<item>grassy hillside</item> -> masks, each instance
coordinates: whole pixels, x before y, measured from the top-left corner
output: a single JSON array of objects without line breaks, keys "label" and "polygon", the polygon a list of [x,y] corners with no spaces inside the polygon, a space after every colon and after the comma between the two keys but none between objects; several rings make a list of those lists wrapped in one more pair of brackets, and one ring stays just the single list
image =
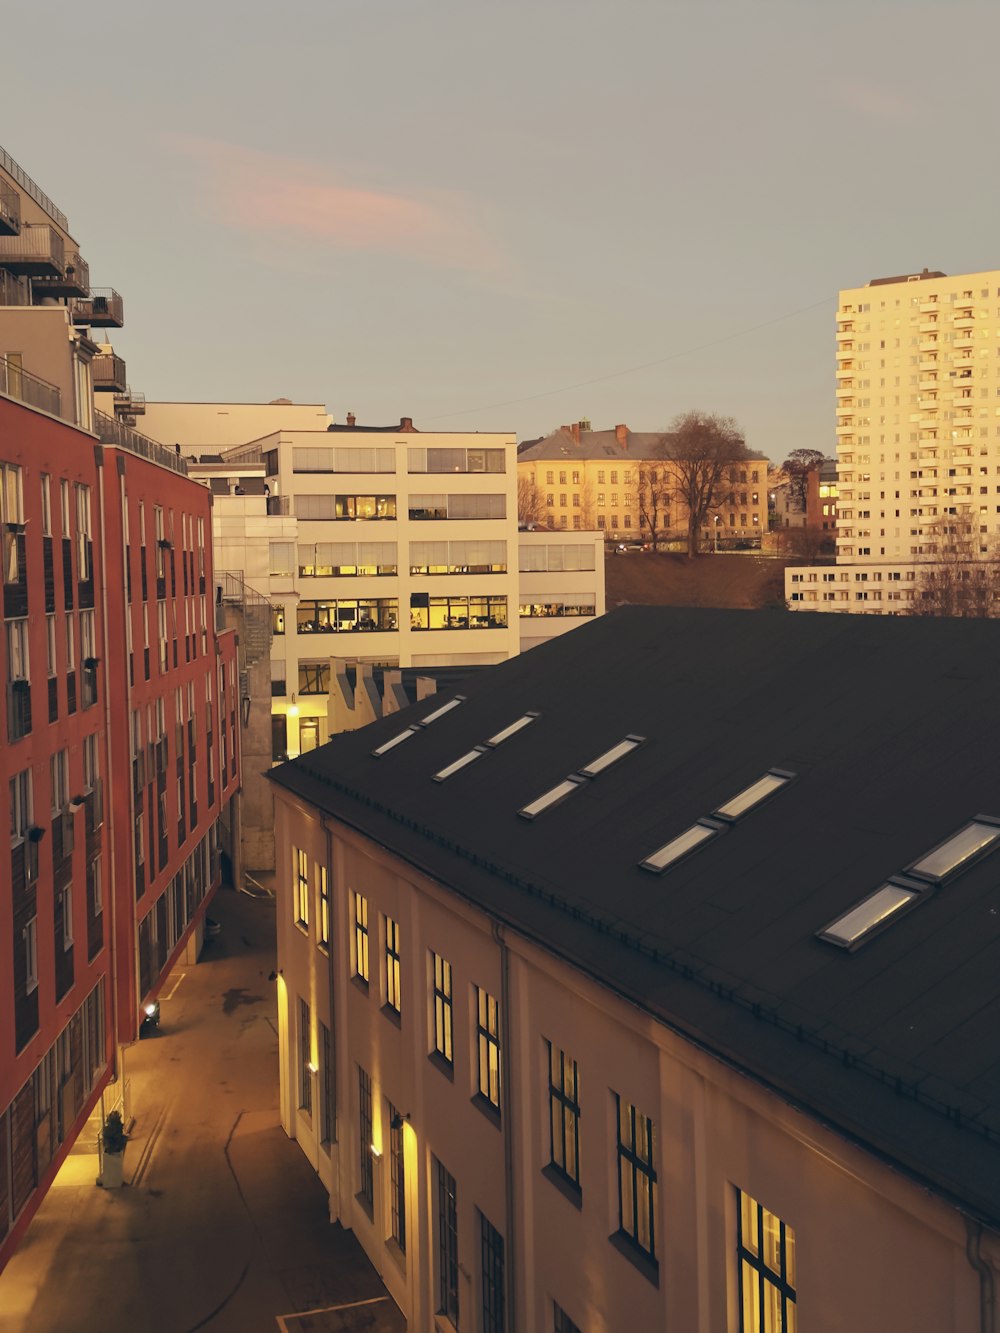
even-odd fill
[{"label": "grassy hillside", "polygon": [[695,606],[726,608],[757,608],[784,605],[784,569],[790,560],[763,558],[756,554],[709,554],[692,561],[681,555],[672,553],[630,552],[606,557],[607,606],[609,610],[626,603]]}]

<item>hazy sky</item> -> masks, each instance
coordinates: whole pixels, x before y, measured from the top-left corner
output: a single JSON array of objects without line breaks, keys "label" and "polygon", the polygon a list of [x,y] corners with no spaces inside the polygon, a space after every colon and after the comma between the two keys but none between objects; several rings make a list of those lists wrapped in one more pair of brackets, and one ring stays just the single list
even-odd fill
[{"label": "hazy sky", "polygon": [[954,273],[999,267],[996,68],[1000,23],[998,0],[426,0],[102,0],[97,6],[38,0],[4,7],[0,142],[67,214],[96,286],[113,285],[125,298],[126,326],[115,339],[133,386],[151,398],[325,401],[337,419],[386,424],[408,414],[424,429],[514,429],[522,439],[579,418],[652,431],[689,407],[735,415],[752,445],[778,460],[800,445],[833,451],[833,318],[838,288],[927,266]]}]

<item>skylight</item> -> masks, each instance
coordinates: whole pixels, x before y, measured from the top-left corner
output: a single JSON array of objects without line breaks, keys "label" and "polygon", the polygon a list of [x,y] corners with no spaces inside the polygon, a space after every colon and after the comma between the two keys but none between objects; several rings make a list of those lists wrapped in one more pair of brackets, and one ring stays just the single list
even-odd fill
[{"label": "skylight", "polygon": [[519,815],[530,820],[546,809],[564,799],[583,784],[568,777],[563,781],[518,811]]},{"label": "skylight", "polygon": [[700,823],[696,823],[639,863],[641,867],[656,873],[661,872],[687,855],[718,834],[721,829]]},{"label": "skylight", "polygon": [[715,816],[723,819],[735,821],[765,800],[788,783],[794,775],[780,770],[771,770],[766,774],[727,802],[715,810]]},{"label": "skylight", "polygon": [[518,719],[487,740],[486,745],[490,747],[496,747],[531,723],[540,715],[536,712],[528,712]]},{"label": "skylight", "polygon": [[371,751],[372,757],[380,757],[391,750],[417,732],[418,727],[410,727]]},{"label": "skylight", "polygon": [[891,883],[886,883],[818,933],[819,938],[848,949],[857,948],[873,931],[882,926],[922,895],[917,890]]},{"label": "skylight", "polygon": [[473,762],[486,752],[484,748],[477,747],[463,755],[432,776],[437,783],[443,781]]},{"label": "skylight", "polygon": [[631,735],[600,755],[588,765],[579,769],[581,775],[592,778],[640,746],[645,738]]},{"label": "skylight", "polygon": [[464,701],[464,696],[458,695],[419,721],[421,726],[425,726],[437,720],[452,710]]},{"label": "skylight", "polygon": [[984,818],[972,821],[909,867],[907,873],[934,881],[940,881],[952,875],[964,866],[993,849],[1000,840],[1000,825],[989,822]]}]

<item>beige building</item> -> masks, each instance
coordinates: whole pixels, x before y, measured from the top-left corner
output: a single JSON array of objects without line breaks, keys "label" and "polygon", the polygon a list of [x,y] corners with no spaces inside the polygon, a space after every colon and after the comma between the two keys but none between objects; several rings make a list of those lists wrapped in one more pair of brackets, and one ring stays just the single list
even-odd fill
[{"label": "beige building", "polygon": [[[522,443],[518,450],[519,495],[522,521],[570,531],[597,528],[609,541],[649,542],[652,530],[677,543],[687,541],[687,507],[678,496],[670,463],[658,457],[665,435],[655,432],[635,432],[620,423],[613,430],[593,431],[587,422],[577,422],[541,439]],[[768,525],[767,459],[756,453],[728,470],[726,499],[712,514],[700,538],[706,545],[733,546],[758,541]]]},{"label": "beige building", "polygon": [[[630,606],[558,641],[275,770],[281,1117],[329,1192],[331,1218],[354,1230],[413,1329],[612,1333],[702,1329],[728,1333],[996,1333],[994,1294],[1000,1255],[1000,1088],[995,1077],[993,927],[986,927],[1000,849],[1000,795],[990,730],[1000,627],[989,621],[861,621]],[[955,659],[978,664],[946,715],[927,715],[926,693]],[[815,699],[857,677],[857,698],[893,696],[897,708],[817,713]],[[921,764],[906,763],[897,717],[919,716]],[[740,645],[739,698],[733,698],[732,645]]]},{"label": "beige building", "polygon": [[820,567],[786,571],[786,597],[790,608],[895,614],[919,597],[921,580],[958,541],[974,560],[993,551],[1000,533],[1000,366],[994,345],[1000,326],[1000,271],[950,276],[924,269],[921,273],[881,279],[839,293],[836,367],[838,496],[836,577]]},{"label": "beige building", "polygon": [[286,398],[278,398],[266,403],[209,402],[205,403],[156,401],[146,403],[146,428],[158,439],[180,444],[184,455],[214,454],[282,430],[325,430],[332,420],[323,404],[297,404]]}]

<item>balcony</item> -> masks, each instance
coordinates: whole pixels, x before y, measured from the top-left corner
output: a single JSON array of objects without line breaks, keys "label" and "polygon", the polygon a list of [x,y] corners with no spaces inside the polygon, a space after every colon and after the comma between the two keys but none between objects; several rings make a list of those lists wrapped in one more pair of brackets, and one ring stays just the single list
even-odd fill
[{"label": "balcony", "polygon": [[20,194],[5,182],[0,181],[0,234],[7,235],[17,235],[21,227],[20,204]]},{"label": "balcony", "polygon": [[66,262],[64,272],[56,277],[41,276],[36,278],[34,284],[34,293],[36,297],[85,297],[89,291],[89,265],[77,252],[69,251],[65,255]]},{"label": "balcony", "polygon": [[845,422],[835,427],[835,435],[843,437],[853,436],[856,427],[850,422]]},{"label": "balcony", "polygon": [[121,393],[116,392],[114,399],[114,410],[116,415],[125,418],[144,415],[146,410],[146,402],[144,393],[135,392],[131,391],[130,387],[126,386],[125,392]]},{"label": "balcony", "polygon": [[955,329],[972,329],[975,324],[975,319],[970,315],[957,315],[953,321]]},{"label": "balcony", "polygon": [[61,394],[59,388],[26,372],[18,365],[0,356],[0,393],[56,416],[61,416]]},{"label": "balcony", "polygon": [[181,455],[131,429],[115,418],[99,411],[95,411],[94,431],[103,444],[118,446],[183,475],[187,475],[187,462]]},{"label": "balcony", "polygon": [[936,390],[939,386],[939,382],[936,377],[932,377],[928,376],[923,378],[918,381],[918,388],[921,390]]},{"label": "balcony", "polygon": [[849,397],[854,394],[855,390],[852,382],[845,382],[837,387],[836,392],[836,396],[839,398]]},{"label": "balcony", "polygon": [[31,302],[30,284],[27,278],[18,276],[0,267],[0,307],[23,306],[29,306]]},{"label": "balcony", "polygon": [[920,351],[925,352],[934,352],[939,350],[940,345],[936,337],[929,337],[921,340],[918,345]]},{"label": "balcony", "polygon": [[959,336],[956,336],[953,341],[953,347],[961,349],[968,349],[973,347],[975,341],[971,331],[962,330]]},{"label": "balcony", "polygon": [[17,273],[35,278],[44,277],[58,278],[65,274],[65,257],[62,237],[55,229],[44,224],[24,224],[17,236],[0,236],[0,266]]},{"label": "balcony", "polygon": [[100,353],[93,358],[92,365],[94,392],[113,392],[124,395],[126,388],[126,365],[122,358],[113,353]]},{"label": "balcony", "polygon": [[919,370],[927,372],[936,371],[940,364],[936,357],[920,360],[918,366]]},{"label": "balcony", "polygon": [[936,333],[939,329],[939,325],[936,319],[922,320],[918,325],[918,329],[920,333]]},{"label": "balcony", "polygon": [[939,306],[937,299],[925,301],[920,303],[918,308],[920,313],[927,314],[938,312]]},{"label": "balcony", "polygon": [[956,297],[953,302],[955,310],[972,308],[974,304],[974,298],[971,293],[960,297]]},{"label": "balcony", "polygon": [[114,289],[91,289],[85,297],[71,301],[70,308],[74,324],[84,326],[121,328],[123,324],[123,299]]},{"label": "balcony", "polygon": [[837,330],[835,337],[837,342],[843,343],[852,341],[855,336],[855,332],[853,328],[846,328]]},{"label": "balcony", "polygon": [[937,397],[918,397],[918,407],[923,411],[937,411],[939,404]]}]

